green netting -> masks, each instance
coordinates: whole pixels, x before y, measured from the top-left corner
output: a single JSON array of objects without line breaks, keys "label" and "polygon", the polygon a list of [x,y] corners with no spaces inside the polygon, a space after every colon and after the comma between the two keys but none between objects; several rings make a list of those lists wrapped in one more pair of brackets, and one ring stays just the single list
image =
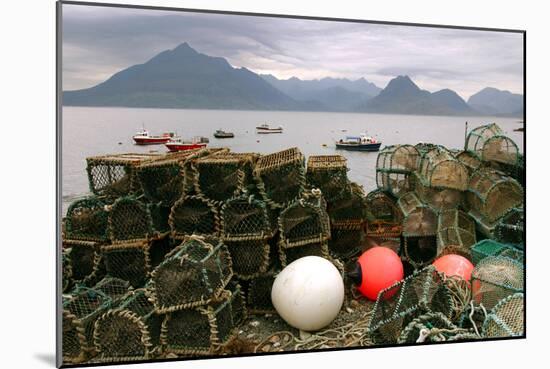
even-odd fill
[{"label": "green netting", "polygon": [[138,289],[129,293],[119,306],[106,312],[95,322],[94,339],[95,347],[99,354],[97,361],[110,362],[153,359],[159,348],[159,341],[162,316],[155,314],[153,304],[148,300],[145,289]]},{"label": "green netting", "polygon": [[291,202],[299,198],[304,189],[306,182],[304,161],[304,157],[297,147],[260,157],[256,163],[254,170],[254,175],[258,189],[265,201],[273,208],[281,208],[285,207]]},{"label": "green netting", "polygon": [[276,230],[277,225],[273,222],[271,211],[267,207],[265,202],[256,198],[252,195],[245,194],[227,201],[223,205],[220,212],[221,222],[221,238],[224,240],[241,241],[262,239],[273,235]]},{"label": "green netting", "polygon": [[275,278],[276,272],[272,270],[249,281],[246,295],[247,309],[250,314],[260,314],[277,313],[272,303],[271,296],[271,291]]},{"label": "green netting", "polygon": [[347,174],[348,170],[346,162],[346,158],[340,155],[321,155],[313,156],[308,157],[306,176],[307,182],[310,187],[320,189],[324,197],[328,202],[335,201],[344,195],[351,192],[351,186]]},{"label": "green netting", "polygon": [[421,156],[418,174],[418,178],[423,185],[429,187],[443,189],[443,188],[463,191],[467,189],[469,176],[468,171],[464,165],[454,157],[450,151],[440,146],[427,152]]},{"label": "green netting", "polygon": [[270,248],[269,239],[265,237],[262,238],[241,240],[229,240],[223,241],[227,246],[232,262],[232,268],[235,276],[244,280],[250,279],[261,275],[266,272],[270,264]]},{"label": "green netting", "polygon": [[100,244],[96,242],[83,241],[79,240],[63,240],[63,247],[68,255],[69,266],[71,273],[71,278],[75,285],[82,285],[89,286],[97,282],[102,276],[104,272],[101,257],[100,248]]},{"label": "green netting", "polygon": [[504,215],[510,210],[523,204],[523,190],[517,181],[501,172],[486,168],[481,168],[471,175],[466,196],[467,203],[471,210],[475,210],[485,217],[489,222],[493,222]]},{"label": "green netting", "polygon": [[139,166],[138,177],[145,196],[153,203],[161,203],[166,206],[171,206],[182,196],[186,180],[188,180],[183,169],[187,160],[196,157],[199,150],[185,151],[165,154],[164,156],[146,163]]},{"label": "green netting", "polygon": [[327,203],[327,211],[330,221],[331,227],[335,227],[341,229],[351,229],[358,230],[364,228],[367,219],[368,211],[365,195],[362,187],[355,183],[351,183],[351,192],[346,193],[340,199]]},{"label": "green netting", "polygon": [[222,152],[193,160],[190,166],[194,172],[193,181],[195,190],[198,195],[218,204],[240,194],[244,189],[252,184],[252,169],[258,157],[256,154],[249,154],[225,152]]},{"label": "green netting", "polygon": [[314,242],[322,242],[326,240],[330,237],[330,224],[328,215],[326,209],[326,204],[319,191],[313,191],[310,193],[304,193],[302,197],[298,200],[294,201],[279,214],[278,226],[280,233],[280,246],[284,248],[296,247]]},{"label": "green netting", "polygon": [[524,318],[524,293],[516,293],[501,300],[491,311],[486,318],[482,328],[482,335],[487,338],[506,337],[514,337],[523,336],[525,331]]},{"label": "green netting", "polygon": [[419,180],[415,172],[412,177],[414,184],[414,190],[420,200],[428,205],[432,208],[438,211],[457,208],[458,206],[462,205],[463,199],[463,192],[454,189],[442,188],[436,188],[425,186],[421,180]]},{"label": "green netting", "polygon": [[108,275],[128,281],[134,288],[141,287],[145,284],[151,271],[151,263],[149,254],[150,242],[135,242],[105,246],[101,247],[106,270]]},{"label": "green netting", "polygon": [[218,236],[220,231],[220,220],[217,207],[211,202],[199,197],[194,196],[185,196],[176,202],[172,208],[169,218],[169,222],[171,230],[171,236],[175,239],[183,239],[188,236],[193,235]]},{"label": "green netting", "polygon": [[90,190],[97,195],[115,198],[132,194],[139,194],[143,192],[139,181],[137,177],[137,173],[139,166],[148,162],[154,159],[162,157],[162,154],[151,154],[142,153],[138,154],[120,154],[90,157],[86,159],[87,163],[87,168]]},{"label": "green netting", "polygon": [[456,153],[454,155],[467,169],[470,175],[483,165],[483,162],[472,152],[467,150],[463,150]]},{"label": "green netting", "polygon": [[160,341],[168,353],[182,354],[205,355],[218,353],[237,333],[238,328],[246,316],[246,309],[240,286],[236,283],[231,283],[228,290],[224,290],[219,300],[204,306],[179,310],[168,314],[162,324]]},{"label": "green netting", "polygon": [[472,299],[477,304],[482,304],[487,309],[492,309],[501,299],[518,292],[523,292],[524,286],[524,272],[523,265],[514,260],[507,257],[497,256],[488,256],[478,262],[472,273],[471,282],[472,280]]},{"label": "green netting", "polygon": [[331,254],[337,258],[344,260],[348,260],[356,256],[361,253],[365,240],[365,233],[363,229],[342,229],[331,227],[331,237],[328,243],[328,247]]},{"label": "green netting", "polygon": [[385,146],[379,153],[377,157],[376,170],[379,171],[388,173],[410,173],[418,169],[420,154],[417,148],[411,145],[393,145],[389,146]]},{"label": "green netting", "polygon": [[84,362],[96,354],[93,340],[94,326],[97,319],[106,311],[118,303],[121,297],[129,291],[128,283],[123,281],[111,278],[106,278],[99,282],[94,288],[78,287],[71,296],[63,304],[63,315],[62,319],[63,331],[62,337],[63,363],[68,364],[76,364]]},{"label": "green netting", "polygon": [[401,173],[389,172],[377,171],[376,176],[376,182],[378,189],[382,190],[391,194],[396,197],[398,197],[405,193],[410,192],[413,188],[413,184],[411,180],[411,174],[407,173]]},{"label": "green netting", "polygon": [[401,235],[403,216],[402,212],[397,205],[396,201],[387,194],[380,190],[374,190],[369,193],[365,200],[369,218],[367,224],[367,236],[372,237],[384,237],[389,238],[398,237]]},{"label": "green netting", "polygon": [[279,241],[279,258],[282,268],[296,260],[306,256],[318,256],[329,260],[329,252],[328,245],[327,241],[317,241],[309,243],[291,247],[290,248],[283,246]]},{"label": "green netting", "polygon": [[421,315],[411,321],[402,331],[397,341],[398,344],[406,344],[432,342],[455,341],[461,339],[476,339],[480,338],[475,333],[468,329],[460,328],[456,325],[445,315],[439,312],[434,312]]},{"label": "green netting", "polygon": [[475,224],[474,220],[461,210],[455,209],[441,211],[438,218],[437,243],[437,256],[448,254],[458,254],[470,259],[471,255],[470,249],[476,242],[476,237]]},{"label": "green netting", "polygon": [[490,256],[505,256],[515,260],[522,264],[524,260],[524,256],[523,252],[510,245],[505,244],[489,239],[484,240],[480,241],[471,247],[472,261],[476,265],[483,259]]},{"label": "green netting", "polygon": [[397,201],[397,204],[403,214],[402,231],[402,235],[406,237],[414,237],[433,236],[437,234],[437,215],[435,211],[427,205],[422,202],[414,192],[409,192],[400,197]]},{"label": "green netting", "polygon": [[153,226],[153,219],[149,207],[137,198],[132,196],[125,196],[117,199],[113,204],[109,213],[109,230],[110,238],[114,243],[146,240],[152,237],[156,236]]},{"label": "green netting", "polygon": [[465,149],[471,151],[480,159],[484,161],[490,161],[515,165],[519,162],[519,151],[517,145],[509,138],[504,135],[502,129],[494,123],[478,127],[469,132],[465,144]]},{"label": "green netting", "polygon": [[525,230],[524,225],[524,208],[513,208],[501,218],[500,218],[495,226],[494,232],[494,236],[496,240],[503,243],[512,244],[520,248],[524,247]]},{"label": "green netting", "polygon": [[374,306],[368,330],[373,340],[379,344],[397,343],[402,331],[412,320],[420,315],[430,313],[442,313],[445,317],[450,318],[452,311],[452,302],[449,290],[433,266],[429,266],[412,274],[403,280],[380,292]]},{"label": "green netting", "polygon": [[157,312],[164,313],[190,307],[204,305],[218,297],[229,281],[233,273],[231,259],[226,246],[213,239],[204,239],[197,237],[190,237],[172,251],[160,265],[155,268],[151,274],[151,297]]},{"label": "green netting", "polygon": [[106,209],[106,204],[101,200],[94,196],[83,199],[77,200],[69,206],[65,220],[65,230],[64,228],[65,237],[69,239],[103,242],[109,240],[108,229],[108,213]]}]

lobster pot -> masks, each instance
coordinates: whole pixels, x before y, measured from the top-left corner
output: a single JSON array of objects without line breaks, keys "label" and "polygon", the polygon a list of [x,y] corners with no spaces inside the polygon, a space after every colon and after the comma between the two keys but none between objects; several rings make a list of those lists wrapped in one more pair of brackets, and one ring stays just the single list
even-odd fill
[{"label": "lobster pot", "polygon": [[247,309],[250,314],[268,314],[277,313],[272,303],[271,296],[272,287],[275,279],[276,272],[272,270],[248,281],[248,287],[246,297]]},{"label": "lobster pot", "polygon": [[171,252],[161,264],[155,268],[151,274],[151,299],[155,306],[157,313],[165,313],[191,307],[204,305],[219,297],[221,293],[233,275],[231,259],[226,246],[209,239],[204,240],[197,237],[191,237]]},{"label": "lobster pot", "polygon": [[93,340],[93,334],[95,321],[111,306],[112,302],[110,298],[101,292],[82,287],[76,290],[74,295],[63,304],[62,325],[62,338],[63,360],[64,364],[74,364],[81,363],[95,355]]},{"label": "lobster pot", "polygon": [[433,262],[433,260],[438,256],[438,247],[437,236],[433,235],[434,236],[402,236],[402,247],[404,258],[413,268],[418,269],[423,267]]},{"label": "lobster pot", "polygon": [[511,210],[501,218],[500,218],[495,227],[494,234],[496,240],[503,243],[511,244],[519,248],[524,248],[524,238],[525,234],[524,225],[524,208],[515,208]]},{"label": "lobster pot", "polygon": [[87,170],[90,189],[94,194],[111,198],[116,198],[133,194],[141,194],[142,190],[140,182],[137,175],[138,169],[141,165],[157,158],[162,157],[162,154],[152,154],[142,153],[136,154],[130,153],[128,154],[121,154],[90,157],[86,159],[87,163]]},{"label": "lobster pot", "polygon": [[499,256],[488,256],[480,261],[473,270],[471,279],[472,283],[472,299],[477,304],[482,304],[487,309],[492,309],[501,299],[518,292],[523,292],[524,286],[524,272],[523,265],[514,260],[507,257]]},{"label": "lobster pot", "polygon": [[106,277],[93,286],[93,290],[102,293],[111,299],[112,303],[116,304],[132,289],[128,281],[117,278],[110,277]]},{"label": "lobster pot", "polygon": [[187,159],[195,157],[199,149],[170,153],[166,154],[160,158],[150,161],[139,166],[137,173],[140,185],[147,200],[153,203],[160,203],[166,206],[171,206],[182,196],[184,188],[184,182],[189,179],[185,177],[183,167]]},{"label": "lobster pot", "polygon": [[393,196],[398,197],[405,193],[413,190],[414,186],[409,173],[395,173],[391,172],[377,171],[376,176],[376,183],[378,188],[393,195]]},{"label": "lobster pot", "polygon": [[162,320],[161,315],[154,314],[154,307],[147,297],[145,289],[138,289],[129,293],[119,306],[106,312],[95,322],[94,339],[94,344],[99,356],[96,361],[107,362],[143,360],[152,359],[159,349],[160,339],[160,331]]},{"label": "lobster pot", "polygon": [[70,249],[63,249],[62,252],[62,292],[66,292],[71,288],[72,284],[72,270],[70,256]]},{"label": "lobster pot", "polygon": [[245,301],[238,283],[232,283],[229,290],[224,290],[219,299],[203,306],[175,311],[167,315],[162,323],[160,340],[166,352],[175,354],[196,355],[206,355],[216,353],[233,338],[237,335],[238,328],[246,317]]},{"label": "lobster pot", "polygon": [[340,155],[319,155],[315,156],[310,156],[307,163],[306,177],[308,185],[313,188],[317,188],[321,190],[323,197],[329,202],[337,199],[346,194],[351,192],[351,186],[347,174],[348,171],[346,158]]},{"label": "lobster pot", "polygon": [[523,154],[519,154],[518,160],[518,164],[514,164],[491,162],[491,167],[492,167],[502,172],[518,181],[524,188],[525,186],[525,159]]},{"label": "lobster pot", "polygon": [[483,162],[477,157],[475,153],[467,150],[463,150],[454,154],[455,158],[459,161],[465,166],[470,176],[473,173],[482,166],[483,166]]},{"label": "lobster pot", "polygon": [[351,192],[344,195],[336,201],[330,202],[327,206],[327,211],[330,221],[331,227],[343,229],[362,229],[366,220],[368,211],[364,191],[357,183],[351,183]]},{"label": "lobster pot", "polygon": [[425,143],[422,142],[418,143],[414,146],[418,151],[421,158],[422,156],[430,151],[440,149],[441,147],[442,146],[431,143]]},{"label": "lobster pot", "polygon": [[243,280],[247,280],[261,275],[266,272],[270,264],[270,249],[269,238],[264,238],[237,240],[229,240],[223,241],[227,246],[232,262],[232,268],[235,276]]},{"label": "lobster pot", "polygon": [[327,241],[313,241],[306,244],[302,244],[298,246],[293,246],[289,247],[280,241],[279,244],[279,259],[283,268],[294,261],[303,257],[308,256],[318,256],[329,260],[329,250]]},{"label": "lobster pot", "polygon": [[421,180],[419,180],[415,172],[413,176],[415,184],[415,192],[421,201],[437,211],[440,211],[450,209],[454,209],[462,205],[464,196],[462,192],[458,190],[445,188],[436,188],[425,186]]},{"label": "lobster pot", "polygon": [[510,258],[522,264],[523,264],[524,260],[524,253],[521,251],[510,245],[500,243],[496,241],[489,239],[484,240],[480,241],[471,247],[472,261],[476,266],[481,260],[487,257],[492,257],[501,256]]},{"label": "lobster pot", "polygon": [[170,232],[169,220],[169,216],[171,211],[171,207],[166,206],[161,203],[154,204],[148,203],[147,207],[151,216],[152,223],[155,236],[155,238],[161,237],[166,234]]},{"label": "lobster pot", "polygon": [[256,163],[254,170],[254,175],[258,189],[264,200],[273,208],[284,208],[291,202],[299,198],[303,191],[306,183],[304,157],[297,147],[260,157]]},{"label": "lobster pot", "polygon": [[440,313],[448,319],[452,313],[452,302],[450,292],[433,266],[429,266],[413,273],[413,274],[380,292],[372,311],[372,316],[369,324],[368,331],[376,344],[387,344],[396,343],[405,327],[415,318],[421,315],[429,313]]},{"label": "lobster pot", "polygon": [[118,198],[112,206],[109,215],[109,230],[110,238],[114,244],[116,243],[147,240],[155,235],[152,216],[149,207],[144,203],[132,196]]},{"label": "lobster pot", "polygon": [[397,205],[396,201],[383,191],[379,190],[374,190],[369,193],[365,200],[367,209],[371,217],[367,223],[367,236],[372,237],[391,238],[400,237],[402,228],[403,214]]},{"label": "lobster pot", "polygon": [[463,191],[467,189],[469,176],[468,171],[464,165],[453,156],[451,152],[443,147],[439,147],[426,153],[421,157],[418,174],[418,178],[423,186],[441,189],[449,189]]},{"label": "lobster pot", "polygon": [[512,178],[505,175],[501,172],[489,169],[480,169],[473,174],[470,179],[468,191],[466,194],[467,203],[470,209],[477,211],[490,222],[493,222],[504,215],[512,208],[521,206],[523,203],[523,190],[519,183]]},{"label": "lobster pot", "polygon": [[108,241],[109,237],[108,230],[108,214],[105,203],[95,196],[77,200],[69,206],[65,220],[65,230],[64,228],[65,237],[69,239],[78,240],[104,242]]},{"label": "lobster pot", "polygon": [[169,218],[169,223],[171,230],[171,236],[175,239],[181,240],[191,235],[218,236],[220,231],[220,219],[217,207],[211,202],[199,197],[194,196],[185,196],[176,202],[172,208]]},{"label": "lobster pot", "polygon": [[141,287],[145,284],[151,271],[151,263],[149,254],[150,242],[135,242],[133,243],[128,243],[111,245],[102,247],[102,252],[106,269],[108,275],[129,281],[134,288]]},{"label": "lobster pot", "polygon": [[491,311],[485,320],[481,333],[484,338],[508,337],[514,337],[523,336],[525,331],[524,318],[524,293],[516,293],[501,300]]},{"label": "lobster pot", "polygon": [[193,181],[195,190],[198,195],[219,205],[222,202],[238,195],[248,186],[252,183],[252,167],[257,159],[257,155],[250,154],[225,152],[222,152],[193,160],[191,166],[194,173]]},{"label": "lobster pot", "polygon": [[417,170],[420,156],[419,151],[413,145],[391,145],[383,148],[379,153],[377,159],[376,168],[377,172],[388,173],[402,173],[407,174]]},{"label": "lobster pot", "polygon": [[508,164],[516,165],[519,161],[519,150],[514,141],[504,135],[504,133],[500,127],[494,123],[487,125],[478,127],[470,131],[466,139],[466,149],[476,154],[480,160]]},{"label": "lobster pot", "polygon": [[322,242],[330,238],[330,224],[329,217],[326,210],[326,204],[320,194],[310,193],[298,200],[293,202],[281,212],[278,221],[278,226],[280,233],[280,237],[281,245],[285,248],[309,244],[313,242]]},{"label": "lobster pot", "polygon": [[437,215],[434,210],[422,202],[414,192],[409,192],[398,199],[397,204],[403,214],[402,233],[404,237],[413,237],[434,236],[437,232]]},{"label": "lobster pot", "polygon": [[175,247],[179,241],[171,239],[167,234],[166,236],[148,241],[149,247],[148,251],[151,267],[154,268],[160,264],[165,259],[166,255],[170,253]]},{"label": "lobster pot", "polygon": [[437,254],[439,256],[447,254],[459,254],[471,260],[470,247],[476,243],[475,222],[467,214],[460,210],[456,209],[442,211],[439,215],[438,219],[437,242],[438,249]]},{"label": "lobster pot", "polygon": [[226,241],[233,241],[256,240],[272,236],[276,230],[276,223],[273,212],[268,209],[265,202],[248,195],[245,195],[231,199],[225,202],[221,209],[221,238]]},{"label": "lobster pot", "polygon": [[104,270],[101,258],[100,244],[96,242],[83,241],[79,240],[71,240],[65,239],[63,242],[64,253],[67,255],[68,269],[71,273],[71,280],[76,285],[84,285],[89,286],[93,284],[102,277]]},{"label": "lobster pot", "polygon": [[334,228],[331,228],[331,237],[327,244],[330,252],[334,257],[345,260],[349,259],[356,256],[362,252],[365,241],[365,233],[363,229],[358,229]]}]

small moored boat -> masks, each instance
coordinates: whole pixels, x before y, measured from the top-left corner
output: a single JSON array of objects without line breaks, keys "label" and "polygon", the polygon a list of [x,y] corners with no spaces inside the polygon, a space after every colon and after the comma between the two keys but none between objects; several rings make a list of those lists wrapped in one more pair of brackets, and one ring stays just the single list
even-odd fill
[{"label": "small moored boat", "polygon": [[232,132],[227,132],[220,129],[219,129],[214,133],[214,137],[217,138],[232,138],[234,137],[234,133]]},{"label": "small moored boat", "polygon": [[256,132],[259,134],[281,133],[283,132],[283,127],[281,126],[277,126],[279,127],[272,128],[267,124],[263,124],[261,125],[256,127]]},{"label": "small moored boat", "polygon": [[338,140],[335,144],[337,149],[340,149],[356,151],[379,151],[382,142],[379,142],[374,138],[365,134],[361,134],[360,136],[347,136],[343,139]]},{"label": "small moored boat", "polygon": [[194,149],[203,148],[207,146],[207,142],[204,142],[204,137],[195,137],[190,141],[185,141],[181,139],[177,139],[171,140],[165,144],[169,151],[173,152],[190,150]]},{"label": "small moored boat", "polygon": [[156,136],[150,135],[146,128],[139,131],[132,137],[136,144],[141,145],[146,145],[163,144],[175,138],[175,134],[172,132],[164,133],[160,136]]}]

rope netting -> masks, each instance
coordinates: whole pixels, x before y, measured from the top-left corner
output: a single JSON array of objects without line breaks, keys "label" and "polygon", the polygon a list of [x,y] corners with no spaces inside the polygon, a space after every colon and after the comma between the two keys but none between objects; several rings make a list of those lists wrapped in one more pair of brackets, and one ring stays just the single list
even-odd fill
[{"label": "rope netting", "polygon": [[458,160],[465,166],[468,171],[469,175],[470,175],[474,172],[479,168],[485,164],[474,154],[470,151],[466,150],[462,150],[454,154],[457,160]]},{"label": "rope netting", "polygon": [[435,236],[437,233],[437,213],[431,208],[422,202],[414,192],[409,192],[400,197],[397,201],[397,204],[403,214],[402,231],[402,235],[405,237],[414,237]]},{"label": "rope netting", "polygon": [[369,193],[365,200],[369,218],[367,224],[367,236],[372,237],[400,237],[402,228],[403,215],[395,200],[383,191],[377,189]]},{"label": "rope netting", "polygon": [[501,218],[500,218],[495,227],[494,232],[494,236],[496,240],[503,243],[512,244],[520,248],[524,248],[525,238],[525,224],[524,208],[513,208]]},{"label": "rope netting", "polygon": [[96,242],[83,241],[77,240],[63,240],[63,245],[64,251],[68,258],[67,260],[69,264],[67,270],[70,270],[71,281],[76,285],[90,286],[98,281],[103,276],[104,270],[101,258],[100,244]]},{"label": "rope netting", "polygon": [[525,331],[524,318],[524,293],[515,293],[499,301],[487,316],[482,328],[482,335],[487,338],[504,337],[512,337],[523,336]]},{"label": "rope netting", "polygon": [[416,172],[413,175],[415,185],[414,190],[420,200],[428,205],[437,211],[457,208],[457,207],[462,205],[463,199],[463,192],[454,189],[442,188],[434,188],[426,186],[418,178]]},{"label": "rope netting", "polygon": [[422,155],[420,161],[418,173],[418,177],[424,186],[441,189],[445,188],[463,191],[467,189],[469,176],[468,171],[464,165],[460,161],[456,159],[450,151],[442,146],[438,146]]},{"label": "rope netting", "polygon": [[348,229],[331,227],[331,237],[328,242],[328,247],[331,254],[337,258],[344,260],[348,260],[357,256],[362,252],[365,241],[365,233],[363,229]]},{"label": "rope netting", "polygon": [[250,314],[268,314],[277,313],[272,303],[271,296],[271,291],[276,275],[276,271],[271,270],[263,274],[250,280],[248,283],[248,287],[246,293],[246,297],[247,309]]},{"label": "rope netting", "polygon": [[306,176],[307,182],[310,187],[320,189],[327,202],[335,201],[344,195],[351,192],[351,186],[347,174],[348,171],[346,158],[340,155],[321,155],[313,156],[308,157]]},{"label": "rope netting", "polygon": [[210,236],[218,236],[220,231],[220,221],[218,209],[214,204],[199,197],[193,195],[183,197],[175,203],[171,210],[169,217],[169,222],[171,230],[171,236],[175,239],[183,239],[192,234]]},{"label": "rope netting", "polygon": [[221,224],[221,238],[225,240],[240,241],[255,240],[272,236],[276,230],[277,224],[274,224],[271,210],[267,208],[266,203],[252,195],[245,194],[227,201],[223,205],[220,212]]},{"label": "rope netting", "polygon": [[125,196],[117,199],[110,208],[108,221],[110,238],[114,243],[123,242],[147,240],[155,235],[152,216],[149,208],[147,204],[132,196]]},{"label": "rope netting", "polygon": [[151,263],[149,254],[150,242],[135,242],[133,243],[128,243],[105,246],[102,247],[102,254],[106,269],[108,275],[128,281],[134,288],[141,287],[145,284],[149,277],[151,270]]},{"label": "rope netting", "polygon": [[106,204],[101,200],[94,196],[77,200],[69,206],[65,220],[65,228],[64,232],[67,239],[104,242],[109,239],[108,228],[108,213],[106,209]]},{"label": "rope netting", "polygon": [[226,240],[224,242],[229,252],[231,258],[234,275],[240,279],[247,280],[264,274],[270,266],[270,245],[267,237],[262,238],[241,240]]},{"label": "rope netting", "polygon": [[481,160],[516,165],[519,160],[519,150],[515,142],[506,136],[500,127],[496,123],[491,124],[478,127],[470,131],[466,139],[465,148],[473,153]]},{"label": "rope netting", "polygon": [[353,229],[358,230],[364,228],[368,213],[368,209],[365,194],[361,186],[355,183],[351,183],[351,192],[345,194],[337,201],[329,202],[327,205],[327,212],[330,219],[330,224],[332,228],[345,229]]},{"label": "rope netting", "polygon": [[226,246],[214,240],[205,239],[195,236],[191,236],[166,256],[165,260],[151,272],[151,298],[158,313],[164,313],[190,307],[204,305],[218,297],[233,275],[231,259]]},{"label": "rope netting", "polygon": [[476,236],[475,223],[471,217],[463,211],[456,209],[441,211],[438,218],[437,245],[438,249],[437,254],[439,256],[447,254],[459,254],[471,260],[471,248],[476,242]]}]

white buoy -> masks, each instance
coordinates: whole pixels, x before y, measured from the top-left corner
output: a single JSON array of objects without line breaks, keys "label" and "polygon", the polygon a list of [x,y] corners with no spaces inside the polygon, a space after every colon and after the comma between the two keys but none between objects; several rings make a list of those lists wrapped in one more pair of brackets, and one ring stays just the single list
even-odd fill
[{"label": "white buoy", "polygon": [[330,324],[337,316],[343,304],[344,298],[344,284],[339,271],[331,262],[323,258],[315,256],[309,256],[298,259],[287,266],[278,274],[273,284],[271,294],[272,303],[280,316],[291,326],[306,331],[313,331],[318,330]]}]

